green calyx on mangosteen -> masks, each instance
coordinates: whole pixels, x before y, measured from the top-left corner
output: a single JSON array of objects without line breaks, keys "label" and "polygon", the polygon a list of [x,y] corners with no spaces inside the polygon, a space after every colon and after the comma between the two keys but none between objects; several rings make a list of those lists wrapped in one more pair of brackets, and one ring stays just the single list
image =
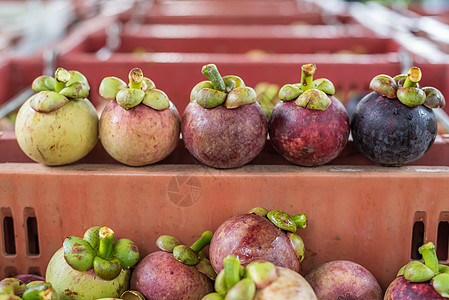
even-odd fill
[{"label": "green calyx on mangosteen", "polygon": [[162,90],[156,89],[154,82],[150,79],[143,76],[143,71],[139,68],[133,68],[128,75],[129,81],[129,85],[121,79],[114,76],[105,77],[100,84],[99,91],[101,96],[108,100],[114,100],[122,107],[126,110],[128,110],[142,103],[143,104],[156,110],[161,111],[170,107],[170,102],[168,96]]},{"label": "green calyx on mangosteen", "polygon": [[328,96],[335,94],[335,88],[331,81],[325,78],[320,78],[313,81],[313,76],[315,73],[317,68],[315,64],[304,64],[301,68],[301,83],[289,84],[284,85],[279,91],[279,99],[285,102],[296,100],[296,103],[303,108],[314,110],[324,111],[332,103]]},{"label": "green calyx on mangosteen", "polygon": [[296,234],[297,229],[299,228],[303,229],[307,227],[307,216],[303,213],[291,216],[284,212],[279,210],[274,210],[268,211],[267,209],[260,207],[255,207],[250,210],[249,213],[258,215],[266,218],[272,222],[276,226],[280,229],[286,231],[288,237],[300,263],[304,259],[305,247],[304,242],[300,236]]},{"label": "green calyx on mangosteen", "polygon": [[403,276],[409,283],[416,283],[429,282],[429,285],[433,286],[434,290],[443,297],[449,297],[449,267],[445,265],[439,264],[436,253],[435,246],[432,242],[428,242],[420,247],[418,250],[423,257],[424,263],[417,261],[411,261],[400,269],[398,272],[397,277]]},{"label": "green calyx on mangosteen", "polygon": [[114,242],[114,232],[109,227],[100,227],[96,226],[87,230],[84,239],[74,236],[66,238],[63,243],[64,253],[64,258],[68,265],[77,271],[84,272],[92,268],[98,276],[105,280],[111,280],[119,276],[122,269],[127,269],[135,265],[139,259],[139,251],[135,243],[127,239],[120,239]]},{"label": "green calyx on mangosteen", "polygon": [[255,103],[257,98],[256,92],[250,87],[245,86],[244,82],[240,77],[233,75],[221,76],[215,64],[210,64],[202,66],[202,74],[206,76],[210,81],[202,81],[195,85],[191,92],[190,99],[191,102],[195,101],[204,108],[209,109],[222,105],[229,109],[237,108],[244,105]]},{"label": "green calyx on mangosteen", "polygon": [[433,87],[426,87],[420,88],[418,84],[422,77],[422,71],[417,67],[412,67],[407,74],[399,74],[392,78],[388,75],[382,74],[375,76],[370,83],[370,89],[388,98],[392,99],[396,98],[405,105],[409,107],[415,107],[421,105],[423,105],[429,108],[443,108],[445,105],[445,101],[444,97],[440,91]]},{"label": "green calyx on mangosteen", "polygon": [[198,240],[197,240],[190,246],[183,245],[176,237],[171,236],[167,235],[163,235],[158,238],[156,242],[156,246],[161,250],[170,253],[172,253],[174,258],[179,262],[184,264],[188,266],[195,266],[202,273],[214,281],[217,275],[214,271],[210,262],[204,255],[201,250],[205,247],[210,244],[213,234],[211,231],[205,231]]},{"label": "green calyx on mangosteen", "polygon": [[37,94],[31,97],[30,106],[37,112],[48,113],[56,110],[66,104],[72,99],[79,99],[88,98],[90,87],[84,75],[77,71],[68,71],[60,67],[55,72],[55,77],[44,75],[37,77],[32,84],[32,88]]}]

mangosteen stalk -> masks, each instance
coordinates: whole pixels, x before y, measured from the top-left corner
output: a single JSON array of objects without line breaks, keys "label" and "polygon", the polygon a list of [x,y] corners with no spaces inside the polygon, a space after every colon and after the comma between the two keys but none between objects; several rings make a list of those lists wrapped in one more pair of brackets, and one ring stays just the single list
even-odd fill
[{"label": "mangosteen stalk", "polygon": [[213,233],[210,231],[205,231],[198,240],[194,242],[190,248],[195,252],[198,253],[206,246],[209,245],[213,236]]},{"label": "mangosteen stalk", "polygon": [[69,72],[63,68],[61,67],[59,67],[55,72],[55,81],[54,90],[57,94],[58,93],[63,89],[66,87],[66,83],[70,80],[71,76]]},{"label": "mangosteen stalk", "polygon": [[114,236],[114,232],[110,228],[106,227],[102,227],[99,231],[99,246],[97,254],[102,258],[108,260],[112,259],[112,252]]},{"label": "mangosteen stalk", "polygon": [[301,89],[304,91],[306,91],[312,88],[313,79],[313,75],[315,74],[317,68],[315,64],[303,64],[301,68]]},{"label": "mangosteen stalk", "polygon": [[306,228],[307,224],[307,219],[306,214],[302,213],[303,214],[299,214],[292,216],[291,217],[295,223],[297,227],[302,229]]},{"label": "mangosteen stalk", "polygon": [[431,242],[428,242],[420,247],[418,250],[419,252],[422,256],[424,260],[424,264],[429,268],[432,270],[435,275],[439,274],[439,267],[438,260],[435,249],[435,245]]},{"label": "mangosteen stalk", "polygon": [[404,82],[403,87],[415,87],[417,83],[421,80],[422,74],[421,70],[417,67],[412,67],[409,71],[407,77]]},{"label": "mangosteen stalk", "polygon": [[212,82],[214,89],[224,92],[226,92],[226,85],[215,64],[207,64],[202,67],[202,74],[204,75]]},{"label": "mangosteen stalk", "polygon": [[143,78],[143,71],[139,68],[133,68],[130,72],[128,78],[129,76],[129,87],[135,89],[139,89],[139,91],[142,87]]}]

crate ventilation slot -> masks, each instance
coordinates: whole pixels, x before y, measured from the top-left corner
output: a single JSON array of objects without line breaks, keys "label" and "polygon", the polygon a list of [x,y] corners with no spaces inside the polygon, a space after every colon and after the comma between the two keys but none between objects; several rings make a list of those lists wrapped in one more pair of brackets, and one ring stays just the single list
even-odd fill
[{"label": "crate ventilation slot", "polygon": [[411,252],[411,259],[421,259],[422,257],[418,250],[419,247],[424,244],[424,235],[425,229],[424,222],[422,221],[415,221],[413,227],[412,237]]},{"label": "crate ventilation slot", "polygon": [[26,207],[24,210],[24,218],[26,221],[26,234],[27,250],[27,254],[30,255],[39,255],[40,253],[39,246],[38,227],[34,209],[30,207]]},{"label": "crate ventilation slot", "polygon": [[449,222],[447,221],[441,221],[438,226],[437,239],[437,248],[436,246],[437,255],[440,261],[445,261],[448,259],[449,239]]},{"label": "crate ventilation slot", "polygon": [[16,253],[15,235],[14,222],[11,209],[2,207],[1,209],[2,225],[2,231],[3,243],[4,245],[3,250],[5,255],[15,255]]}]

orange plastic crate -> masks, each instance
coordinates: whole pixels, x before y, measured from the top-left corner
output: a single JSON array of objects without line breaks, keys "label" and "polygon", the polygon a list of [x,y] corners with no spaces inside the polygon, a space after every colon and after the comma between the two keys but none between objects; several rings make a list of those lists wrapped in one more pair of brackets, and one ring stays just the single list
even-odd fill
[{"label": "orange plastic crate", "polygon": [[427,154],[413,165],[395,168],[387,168],[373,165],[359,155],[351,142],[341,156],[328,165],[312,168],[298,167],[285,162],[268,143],[261,155],[248,165],[232,170],[218,170],[197,163],[189,154],[181,142],[175,152],[162,162],[151,166],[132,168],[113,162],[100,145],[83,160],[70,166],[48,167],[30,162],[20,151],[12,133],[6,133],[0,139],[0,202],[1,234],[0,277],[29,272],[43,274],[50,257],[62,244],[63,239],[70,235],[80,235],[92,225],[109,225],[116,231],[117,237],[128,237],[136,242],[143,256],[156,250],[155,241],[160,234],[177,235],[184,243],[191,243],[205,230],[214,230],[229,217],[244,213],[254,206],[285,210],[290,213],[305,212],[309,219],[309,227],[298,232],[303,237],[307,249],[301,272],[306,273],[319,264],[336,259],[348,259],[361,264],[371,271],[385,289],[400,267],[417,256],[417,248],[422,242],[431,241],[436,243],[441,263],[448,263],[448,239],[449,203],[447,199],[449,176],[448,138],[440,137]]}]

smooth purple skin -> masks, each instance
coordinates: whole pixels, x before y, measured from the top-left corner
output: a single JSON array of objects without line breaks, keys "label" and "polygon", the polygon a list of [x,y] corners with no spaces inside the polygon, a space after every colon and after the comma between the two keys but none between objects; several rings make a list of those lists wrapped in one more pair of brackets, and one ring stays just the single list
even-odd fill
[{"label": "smooth purple skin", "polygon": [[265,260],[271,262],[277,266],[288,268],[298,272],[299,270],[299,261],[295,253],[290,241],[285,232],[280,229],[264,217],[252,214],[246,214],[233,217],[221,224],[214,234],[210,244],[209,251],[210,260],[214,269],[218,274],[223,268],[223,262],[225,257],[230,254],[236,255],[244,266],[254,260]]},{"label": "smooth purple skin", "polygon": [[137,265],[132,274],[130,286],[130,289],[138,291],[148,299],[165,299],[194,300],[200,299],[207,294],[213,292],[213,282],[206,276],[198,271],[195,266],[188,266],[179,262],[174,258],[172,253],[162,251],[158,251],[145,256]]},{"label": "smooth purple skin", "polygon": [[379,284],[373,275],[369,271],[359,264],[350,261],[338,260],[326,263],[319,266],[314,269],[305,277],[314,290],[318,299],[359,299],[382,300],[382,290]]},{"label": "smooth purple skin", "polygon": [[169,108],[161,111],[155,110],[143,104],[140,104],[128,110],[123,109],[116,101],[110,101],[103,111],[101,115],[99,126],[99,134],[101,142],[106,151],[116,160],[124,164],[132,166],[141,166],[155,163],[167,157],[175,148],[179,141],[180,125],[180,119],[178,111],[172,103]]},{"label": "smooth purple skin", "polygon": [[195,102],[190,102],[187,106],[183,115],[181,128],[183,140],[187,149],[196,159],[205,164],[217,168],[233,168],[241,166],[253,160],[262,150],[265,144],[267,136],[267,119],[258,102],[231,109],[226,109],[223,105],[210,109],[205,109]]},{"label": "smooth purple skin", "polygon": [[43,276],[32,274],[19,274],[12,277],[21,280],[23,283],[28,284],[29,282],[36,281],[45,281],[45,279]]},{"label": "smooth purple skin", "polygon": [[403,104],[397,99],[389,99],[375,92],[372,92],[364,97],[357,105],[352,115],[351,122],[351,130],[354,143],[357,148],[364,156],[373,161],[382,165],[389,166],[398,166],[412,162],[423,156],[429,149],[436,137],[437,133],[437,121],[434,112],[430,109],[422,105],[415,107],[409,107]]},{"label": "smooth purple skin", "polygon": [[399,299],[406,300],[420,300],[418,299],[427,300],[439,300],[448,299],[443,297],[436,292],[432,286],[429,281],[421,283],[412,283],[407,281],[404,276],[400,276],[393,280],[390,284],[385,293],[384,300],[395,300]]},{"label": "smooth purple skin", "polygon": [[343,150],[347,143],[350,131],[348,114],[345,108],[341,102],[333,96],[329,96],[331,100],[331,105],[324,111],[311,110],[302,108],[293,101],[286,102],[280,101],[274,108],[270,116],[269,125],[269,133],[271,141],[275,149],[286,159],[292,163],[303,166],[316,166],[325,164],[336,158]]}]

